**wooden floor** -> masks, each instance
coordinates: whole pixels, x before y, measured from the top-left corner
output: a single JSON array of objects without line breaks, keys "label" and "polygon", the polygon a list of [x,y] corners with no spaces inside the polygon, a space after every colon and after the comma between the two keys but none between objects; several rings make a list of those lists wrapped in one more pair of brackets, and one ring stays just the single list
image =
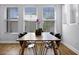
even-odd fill
[{"label": "wooden floor", "polygon": [[[20,45],[18,44],[0,44],[0,55],[19,55],[20,47]],[[59,49],[61,53],[61,55],[77,55],[75,53],[62,44],[61,44],[59,48]],[[33,53],[32,49],[26,49],[25,51],[24,54],[27,55],[33,55]],[[53,50],[51,49],[49,49],[47,55],[54,55]],[[26,52],[26,50],[28,50],[28,52]],[[52,53],[51,54],[51,52],[52,52]]]}]

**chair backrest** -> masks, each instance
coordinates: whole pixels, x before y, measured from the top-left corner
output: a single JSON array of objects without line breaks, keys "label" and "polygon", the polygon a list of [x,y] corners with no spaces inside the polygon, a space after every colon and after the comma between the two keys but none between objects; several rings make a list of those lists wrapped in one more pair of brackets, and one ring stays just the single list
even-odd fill
[{"label": "chair backrest", "polygon": [[27,34],[27,32],[23,32],[23,35]]},{"label": "chair backrest", "polygon": [[22,33],[19,33],[18,38],[20,38],[24,35]]},{"label": "chair backrest", "polygon": [[54,32],[50,32],[51,35],[54,35]]},{"label": "chair backrest", "polygon": [[62,34],[59,33],[55,34],[55,37],[59,38],[60,39],[61,39],[61,35]]},{"label": "chair backrest", "polygon": [[22,32],[24,33],[19,33],[18,38],[20,38],[24,36],[24,35],[28,33],[26,32]]}]

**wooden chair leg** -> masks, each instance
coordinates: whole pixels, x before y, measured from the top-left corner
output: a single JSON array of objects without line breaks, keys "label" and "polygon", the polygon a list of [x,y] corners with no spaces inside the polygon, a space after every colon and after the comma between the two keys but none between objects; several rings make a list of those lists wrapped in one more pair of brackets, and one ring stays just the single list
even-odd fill
[{"label": "wooden chair leg", "polygon": [[24,56],[24,52],[27,42],[25,41],[24,40],[21,48],[21,52],[20,50],[22,56],[23,54]]},{"label": "wooden chair leg", "polygon": [[60,46],[60,42],[61,40],[57,41],[56,42],[57,46],[59,47]]},{"label": "wooden chair leg", "polygon": [[19,42],[21,47],[22,47],[23,41],[21,41]]},{"label": "wooden chair leg", "polygon": [[55,55],[59,55],[60,53],[58,47],[55,40],[54,42],[53,40],[53,47],[54,53]]}]

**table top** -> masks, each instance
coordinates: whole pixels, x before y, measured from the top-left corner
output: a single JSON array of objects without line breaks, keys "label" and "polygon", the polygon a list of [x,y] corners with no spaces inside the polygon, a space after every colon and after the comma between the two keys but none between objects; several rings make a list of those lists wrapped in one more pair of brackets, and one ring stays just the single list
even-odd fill
[{"label": "table top", "polygon": [[61,40],[55,37],[55,36],[50,34],[50,32],[41,32],[43,33],[39,36],[36,36],[34,32],[30,32],[28,33],[21,38],[18,38],[17,41],[36,41],[34,40],[39,41],[45,40],[43,41],[50,41],[59,40]]}]

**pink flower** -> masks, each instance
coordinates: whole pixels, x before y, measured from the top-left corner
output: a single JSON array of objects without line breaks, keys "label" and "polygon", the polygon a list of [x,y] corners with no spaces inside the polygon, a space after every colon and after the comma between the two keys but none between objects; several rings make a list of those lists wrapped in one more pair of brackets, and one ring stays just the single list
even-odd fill
[{"label": "pink flower", "polygon": [[40,23],[40,19],[37,19],[35,23]]}]

